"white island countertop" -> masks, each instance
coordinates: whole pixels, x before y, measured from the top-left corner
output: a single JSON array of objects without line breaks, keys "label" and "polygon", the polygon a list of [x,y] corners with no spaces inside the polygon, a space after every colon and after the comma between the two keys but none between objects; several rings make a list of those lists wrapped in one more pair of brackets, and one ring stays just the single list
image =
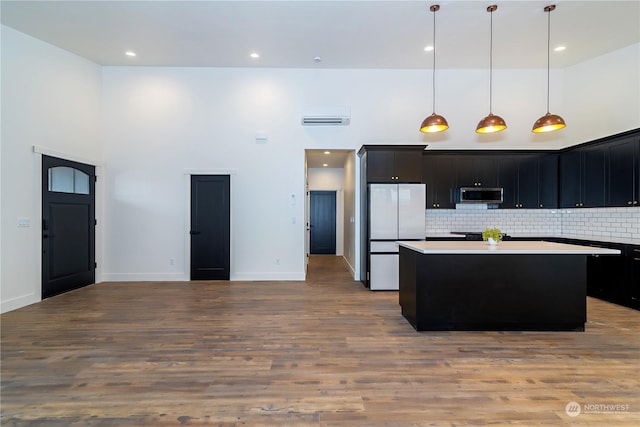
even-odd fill
[{"label": "white island countertop", "polygon": [[587,255],[595,254],[602,255],[620,255],[620,250],[601,248],[586,246],[540,241],[502,241],[497,245],[493,246],[483,241],[397,241],[398,245],[415,251],[424,254],[519,254],[561,254],[578,255],[582,254]]}]

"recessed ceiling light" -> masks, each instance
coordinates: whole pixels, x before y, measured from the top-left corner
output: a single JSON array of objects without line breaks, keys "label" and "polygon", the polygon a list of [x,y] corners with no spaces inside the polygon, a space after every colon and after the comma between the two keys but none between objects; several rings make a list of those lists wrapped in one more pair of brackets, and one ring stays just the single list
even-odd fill
[{"label": "recessed ceiling light", "polygon": [[254,52],[250,54],[250,57],[256,59],[260,57],[261,56],[257,53]]},{"label": "recessed ceiling light", "polygon": [[434,49],[434,47],[430,45],[428,46],[427,46],[423,49],[428,52],[435,50]]},{"label": "recessed ceiling light", "polygon": [[325,156],[326,155],[330,154],[330,151],[324,151]]},{"label": "recessed ceiling light", "polygon": [[137,54],[133,51],[129,51],[131,50],[127,51],[126,50],[125,55],[126,55],[130,57],[135,57],[136,55]]},{"label": "recessed ceiling light", "polygon": [[554,48],[554,51],[558,52],[563,51],[566,49],[566,46],[556,46],[558,47]]},{"label": "recessed ceiling light", "polygon": [[324,163],[323,166],[324,167],[328,167],[328,164]]}]

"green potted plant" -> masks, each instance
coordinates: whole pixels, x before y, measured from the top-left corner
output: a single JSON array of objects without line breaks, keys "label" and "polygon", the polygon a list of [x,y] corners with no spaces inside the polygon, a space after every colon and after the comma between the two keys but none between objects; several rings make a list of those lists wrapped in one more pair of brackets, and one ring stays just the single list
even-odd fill
[{"label": "green potted plant", "polygon": [[493,227],[495,228],[487,228],[482,232],[482,236],[483,240],[488,242],[491,245],[497,245],[498,242],[502,240],[502,234],[500,230],[500,229]]}]

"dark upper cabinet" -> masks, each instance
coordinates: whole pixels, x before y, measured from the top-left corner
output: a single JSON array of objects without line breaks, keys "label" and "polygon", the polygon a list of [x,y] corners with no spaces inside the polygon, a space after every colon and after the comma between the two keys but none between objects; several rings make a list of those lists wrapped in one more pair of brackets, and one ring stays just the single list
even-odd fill
[{"label": "dark upper cabinet", "polygon": [[456,156],[452,155],[429,154],[423,156],[423,163],[424,167],[423,172],[424,182],[426,183],[427,197],[427,209],[451,209],[455,207],[453,193],[456,187],[456,179],[455,166]]},{"label": "dark upper cabinet", "polygon": [[579,207],[606,207],[605,200],[607,147],[603,145],[597,145],[571,150],[560,155],[560,206],[564,208]]},{"label": "dark upper cabinet", "polygon": [[538,165],[538,208],[543,208],[552,209],[558,207],[558,156],[555,154],[547,154],[539,158]]},{"label": "dark upper cabinet", "polygon": [[456,183],[457,187],[497,187],[497,167],[495,155],[482,155],[461,155],[456,160],[456,174],[457,178]]},{"label": "dark upper cabinet", "polygon": [[498,187],[503,188],[503,202],[499,207],[503,209],[518,208],[557,208],[557,159],[555,155],[524,154],[520,155],[501,156],[496,160],[498,167]]},{"label": "dark upper cabinet", "polygon": [[500,206],[500,208],[508,209],[517,207],[518,201],[518,191],[517,187],[518,175],[518,158],[514,156],[500,156],[496,161],[498,172],[498,178],[497,187],[503,188],[503,202]]},{"label": "dark upper cabinet", "polygon": [[582,201],[582,197],[581,160],[582,156],[579,151],[569,151],[571,152],[562,153],[559,158],[560,178],[559,204],[561,208],[572,207],[578,207]]},{"label": "dark upper cabinet", "polygon": [[640,137],[636,136],[632,136],[609,143],[608,162],[607,206],[636,206],[640,205]]},{"label": "dark upper cabinet", "polygon": [[583,167],[583,207],[602,207],[606,206],[605,199],[605,175],[607,148],[604,146],[596,146],[583,149],[583,157],[582,161]]},{"label": "dark upper cabinet", "polygon": [[538,156],[525,156],[518,160],[517,200],[517,208],[538,208]]},{"label": "dark upper cabinet", "polygon": [[390,183],[396,183],[400,182],[411,183],[421,183],[423,166],[422,161],[422,153],[425,146],[399,146],[395,147],[383,146],[367,146],[363,147],[367,153],[367,182]]}]

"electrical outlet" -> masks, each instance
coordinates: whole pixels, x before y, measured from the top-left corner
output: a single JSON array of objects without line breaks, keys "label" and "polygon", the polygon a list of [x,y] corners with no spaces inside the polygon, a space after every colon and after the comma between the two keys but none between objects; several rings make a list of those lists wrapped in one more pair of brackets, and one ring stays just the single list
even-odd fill
[{"label": "electrical outlet", "polygon": [[176,265],[175,264],[175,259],[171,258],[169,261],[169,265],[172,266]]},{"label": "electrical outlet", "polygon": [[276,259],[275,261],[276,265],[280,265],[280,259]]}]

